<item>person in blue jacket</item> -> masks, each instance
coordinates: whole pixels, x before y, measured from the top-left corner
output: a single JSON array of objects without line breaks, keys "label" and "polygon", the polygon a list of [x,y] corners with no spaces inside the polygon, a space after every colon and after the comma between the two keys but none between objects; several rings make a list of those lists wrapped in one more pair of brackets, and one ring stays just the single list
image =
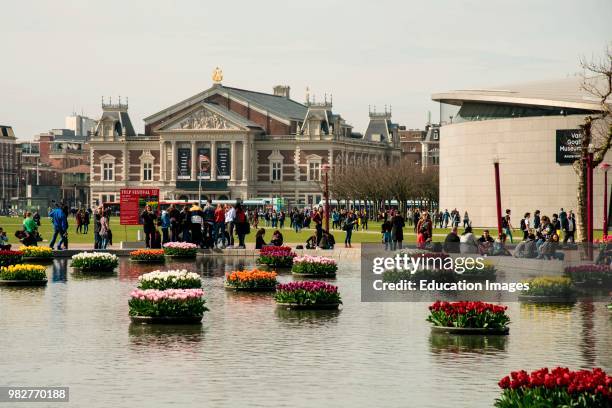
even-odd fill
[{"label": "person in blue jacket", "polygon": [[52,221],[54,231],[52,239],[49,246],[53,248],[59,234],[60,240],[58,244],[57,250],[61,250],[64,243],[64,249],[68,249],[68,221],[65,213],[62,209],[59,204],[56,203],[54,208],[49,212],[49,216]]}]

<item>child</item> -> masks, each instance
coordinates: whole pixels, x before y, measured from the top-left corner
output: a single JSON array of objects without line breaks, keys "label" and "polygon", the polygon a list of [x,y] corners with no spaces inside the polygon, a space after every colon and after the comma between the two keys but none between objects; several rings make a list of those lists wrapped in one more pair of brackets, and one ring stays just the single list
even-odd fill
[{"label": "child", "polygon": [[383,222],[382,227],[382,237],[385,251],[390,250],[391,248],[391,231],[392,227],[391,222],[387,220]]},{"label": "child", "polygon": [[8,238],[5,231],[4,232],[3,228],[0,228],[0,249],[3,250],[10,250],[11,246],[8,242]]}]

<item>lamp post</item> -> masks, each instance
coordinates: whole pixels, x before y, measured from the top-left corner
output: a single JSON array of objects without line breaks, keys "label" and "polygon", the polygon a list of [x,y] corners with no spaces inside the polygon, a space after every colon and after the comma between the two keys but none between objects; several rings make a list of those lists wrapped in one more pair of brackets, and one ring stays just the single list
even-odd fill
[{"label": "lamp post", "polygon": [[502,215],[501,204],[501,191],[500,184],[499,163],[499,159],[495,158],[494,161],[495,184],[496,192],[496,208],[497,222],[498,236],[500,236],[502,232],[502,223],[501,219]]},{"label": "lamp post", "polygon": [[330,166],[326,164],[327,165],[323,165],[324,177],[325,175],[324,182],[324,189],[325,205],[324,209],[325,221],[325,230],[328,234],[329,232],[329,220],[330,216],[329,212],[330,208],[329,203],[329,194],[328,177]]},{"label": "lamp post", "polygon": [[607,172],[611,165],[605,162],[600,164],[600,168],[604,174],[604,179],[603,202],[603,239],[606,240],[608,233],[608,208],[607,177]]},{"label": "lamp post", "polygon": [[589,143],[588,150],[586,159],[587,197],[586,196],[587,204],[587,256],[589,260],[593,260],[593,252],[592,248],[593,242],[593,145]]}]

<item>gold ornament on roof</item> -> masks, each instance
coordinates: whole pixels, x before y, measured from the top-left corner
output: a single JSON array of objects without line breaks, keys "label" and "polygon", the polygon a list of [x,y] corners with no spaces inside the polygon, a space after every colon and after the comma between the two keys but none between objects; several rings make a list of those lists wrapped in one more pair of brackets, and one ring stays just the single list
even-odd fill
[{"label": "gold ornament on roof", "polygon": [[218,67],[216,67],[213,72],[212,77],[213,82],[216,83],[221,83],[221,82],[223,79],[223,74],[222,70]]}]

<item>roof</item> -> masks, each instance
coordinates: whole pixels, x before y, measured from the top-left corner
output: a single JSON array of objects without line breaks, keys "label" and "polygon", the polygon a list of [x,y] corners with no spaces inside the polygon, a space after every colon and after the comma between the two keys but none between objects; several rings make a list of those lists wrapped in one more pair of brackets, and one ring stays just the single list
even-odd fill
[{"label": "roof", "polygon": [[91,170],[89,165],[83,164],[77,166],[65,169],[62,170],[61,173],[90,173]]},{"label": "roof", "polygon": [[[601,110],[600,100],[581,88],[582,77],[571,77],[560,80],[549,80],[510,85],[500,86],[487,89],[464,89],[432,94],[432,100],[460,106],[466,101],[474,102],[497,103],[520,105],[539,106],[593,110]],[[603,86],[604,77],[593,77],[588,80],[599,86]]]},{"label": "roof", "polygon": [[202,101],[215,94],[219,94],[228,98],[240,101],[252,108],[259,109],[286,120],[303,120],[307,111],[307,107],[302,104],[283,96],[279,96],[266,93],[224,86],[220,84],[217,84],[212,87],[204,91],[171,106],[145,118],[144,119],[145,123],[155,122],[177,112]]},{"label": "roof", "polygon": [[260,125],[222,106],[214,103],[210,103],[204,102],[202,106],[223,117],[234,123],[244,127],[261,128]]},{"label": "roof", "polygon": [[129,115],[126,111],[108,110],[104,109],[101,119],[109,118],[115,121],[119,121],[121,124],[121,129],[125,128],[126,134],[128,136],[135,136],[136,134],[130,119]]}]

